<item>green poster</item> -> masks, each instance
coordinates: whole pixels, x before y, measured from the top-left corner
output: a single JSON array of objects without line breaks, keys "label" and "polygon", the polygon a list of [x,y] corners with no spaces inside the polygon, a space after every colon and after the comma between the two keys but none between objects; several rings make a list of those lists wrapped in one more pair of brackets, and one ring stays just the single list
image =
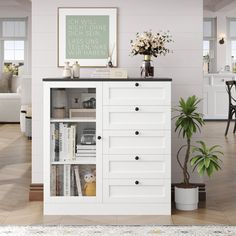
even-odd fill
[{"label": "green poster", "polygon": [[108,58],[109,42],[109,16],[103,16],[97,15],[89,16],[83,15],[75,16],[69,15],[71,16],[66,16],[66,59],[104,59]]}]

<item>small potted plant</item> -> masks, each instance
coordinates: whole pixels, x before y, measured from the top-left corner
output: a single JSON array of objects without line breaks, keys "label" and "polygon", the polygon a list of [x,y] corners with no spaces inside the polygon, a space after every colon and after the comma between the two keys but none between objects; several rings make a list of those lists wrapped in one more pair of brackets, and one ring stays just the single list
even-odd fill
[{"label": "small potted plant", "polygon": [[[180,113],[173,118],[176,119],[175,126],[175,131],[186,140],[186,144],[182,145],[179,149],[177,153],[177,161],[182,171],[183,175],[183,181],[175,186],[175,198],[176,208],[180,210],[193,210],[197,209],[198,205],[198,185],[190,183],[190,176],[188,168],[190,163],[194,168],[193,170],[197,169],[200,176],[204,175],[206,172],[210,176],[213,174],[214,170],[220,170],[220,160],[218,155],[223,153],[218,150],[218,145],[213,146],[209,148],[203,141],[198,141],[199,147],[194,147],[191,151],[192,136],[196,133],[201,131],[201,128],[204,124],[202,114],[197,112],[197,106],[201,100],[195,96],[191,96],[185,101],[182,97],[180,100],[178,109],[174,110]],[[181,162],[180,156],[183,150],[185,150],[184,157]],[[196,153],[198,154],[191,158],[191,154],[193,154]]]}]

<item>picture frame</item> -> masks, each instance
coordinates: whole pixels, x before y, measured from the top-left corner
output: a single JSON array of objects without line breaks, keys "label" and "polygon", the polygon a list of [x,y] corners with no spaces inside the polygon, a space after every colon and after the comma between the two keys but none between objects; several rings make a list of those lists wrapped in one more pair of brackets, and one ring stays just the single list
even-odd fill
[{"label": "picture frame", "polygon": [[110,57],[114,67],[117,67],[117,8],[72,8],[60,7],[58,10],[58,67],[63,67],[67,61],[71,65],[78,60],[81,67],[106,67],[108,63],[108,57]]}]

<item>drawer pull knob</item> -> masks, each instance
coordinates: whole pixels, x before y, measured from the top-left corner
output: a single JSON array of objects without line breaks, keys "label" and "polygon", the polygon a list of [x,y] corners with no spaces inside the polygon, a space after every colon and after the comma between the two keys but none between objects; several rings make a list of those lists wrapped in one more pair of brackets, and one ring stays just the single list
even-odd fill
[{"label": "drawer pull knob", "polygon": [[97,139],[100,140],[101,140],[101,136],[98,136]]},{"label": "drawer pull knob", "polygon": [[135,181],[135,185],[138,185],[139,183],[139,181]]},{"label": "drawer pull knob", "polygon": [[139,156],[137,156],[136,155],[135,160],[139,160]]},{"label": "drawer pull knob", "polygon": [[135,107],[135,111],[139,111],[139,107]]},{"label": "drawer pull knob", "polygon": [[139,85],[139,83],[135,83],[135,86],[138,87]]},{"label": "drawer pull knob", "polygon": [[139,131],[135,131],[135,135],[139,135]]}]

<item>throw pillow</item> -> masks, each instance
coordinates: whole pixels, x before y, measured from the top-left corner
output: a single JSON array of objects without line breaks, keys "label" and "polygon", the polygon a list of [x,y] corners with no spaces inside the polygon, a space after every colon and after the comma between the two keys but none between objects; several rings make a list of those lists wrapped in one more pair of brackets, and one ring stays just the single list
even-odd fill
[{"label": "throw pillow", "polygon": [[11,87],[12,73],[10,72],[5,72],[1,74],[0,77],[0,93],[7,93],[11,92]]}]

